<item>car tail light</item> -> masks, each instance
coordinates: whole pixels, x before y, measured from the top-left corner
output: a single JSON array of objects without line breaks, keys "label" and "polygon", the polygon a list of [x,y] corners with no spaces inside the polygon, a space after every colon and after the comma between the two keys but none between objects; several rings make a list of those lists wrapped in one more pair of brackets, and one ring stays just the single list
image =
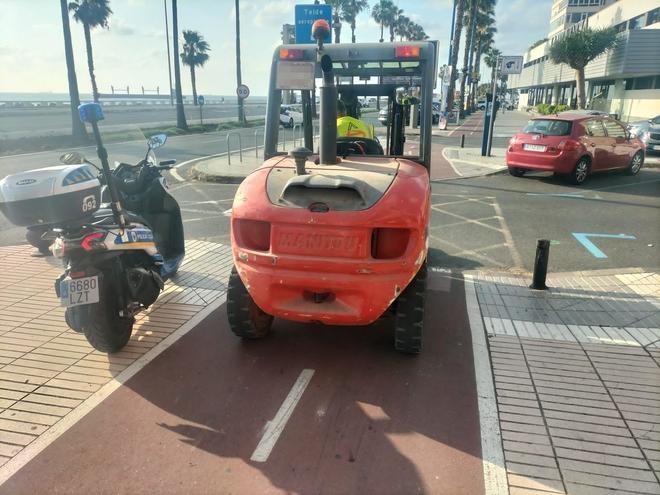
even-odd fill
[{"label": "car tail light", "polygon": [[300,49],[294,49],[281,47],[280,50],[280,59],[299,60],[304,59],[304,50]]},{"label": "car tail light", "polygon": [[420,46],[399,46],[395,48],[395,54],[396,58],[420,58]]},{"label": "car tail light", "polygon": [[269,222],[254,220],[240,219],[236,219],[233,224],[235,238],[238,245],[246,249],[261,251],[269,251],[270,247],[270,235],[271,226]]},{"label": "car tail light", "polygon": [[411,232],[407,229],[391,228],[378,228],[373,230],[371,246],[371,254],[374,259],[391,259],[403,256],[407,248]]},{"label": "car tail light", "polygon": [[559,150],[566,151],[574,151],[580,148],[580,142],[576,140],[570,139],[566,140],[562,140],[559,144],[558,147]]},{"label": "car tail light", "polygon": [[85,236],[81,243],[82,248],[86,251],[92,251],[96,250],[105,249],[106,247],[103,241],[105,237],[105,233],[99,232]]}]

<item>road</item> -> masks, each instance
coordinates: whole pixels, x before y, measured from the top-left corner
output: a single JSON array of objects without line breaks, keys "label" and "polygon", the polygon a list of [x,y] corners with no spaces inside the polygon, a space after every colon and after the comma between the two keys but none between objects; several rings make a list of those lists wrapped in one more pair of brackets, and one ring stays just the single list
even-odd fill
[{"label": "road", "polygon": [[[0,109],[0,139],[15,138],[48,134],[61,134],[63,130],[70,129],[71,117],[68,108],[40,108]],[[122,107],[104,106],[104,112],[106,116],[106,124],[116,130],[132,125],[149,126],[163,126],[176,124],[176,118],[175,109],[168,105],[145,105]],[[203,109],[203,115],[205,122],[219,121],[235,118],[237,113],[237,105],[230,103],[219,105],[205,105]],[[247,103],[245,107],[248,118],[262,117],[265,113],[266,108],[265,103],[259,103],[253,104]],[[199,107],[189,105],[184,107],[188,124],[199,124]]]}]

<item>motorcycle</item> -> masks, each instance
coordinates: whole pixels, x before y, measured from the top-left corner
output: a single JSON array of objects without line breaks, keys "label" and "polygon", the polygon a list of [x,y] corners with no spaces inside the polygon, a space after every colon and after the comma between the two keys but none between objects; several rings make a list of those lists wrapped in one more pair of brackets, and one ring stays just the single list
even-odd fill
[{"label": "motorcycle", "polygon": [[[167,192],[167,182],[160,172],[172,168],[175,160],[157,162],[154,150],[164,145],[167,137],[164,133],[147,139],[147,154],[135,165],[120,162],[112,171],[108,165],[107,152],[103,145],[97,122],[104,118],[101,105],[91,103],[79,106],[80,119],[91,124],[101,165],[99,180],[102,186],[101,201],[110,200],[96,209],[95,196],[87,196],[87,210],[94,212],[82,220],[56,226],[52,230],[56,237],[52,247],[53,255],[64,260],[65,272],[55,281],[55,291],[65,309],[65,321],[71,329],[84,334],[89,343],[97,350],[110,353],[117,352],[126,345],[130,338],[137,313],[149,307],[157,300],[166,280],[177,272],[185,253],[183,226],[178,202]],[[60,161],[67,165],[86,164],[96,166],[78,152],[63,154]]]}]

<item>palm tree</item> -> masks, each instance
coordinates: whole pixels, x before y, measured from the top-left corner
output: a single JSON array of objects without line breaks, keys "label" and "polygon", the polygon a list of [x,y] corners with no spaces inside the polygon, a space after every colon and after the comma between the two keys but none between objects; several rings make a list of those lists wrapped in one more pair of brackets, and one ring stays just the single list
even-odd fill
[{"label": "palm tree", "polygon": [[88,66],[92,89],[94,102],[99,102],[99,95],[94,72],[93,54],[91,40],[91,29],[97,27],[108,28],[108,19],[112,12],[109,6],[109,0],[74,0],[68,6],[69,10],[73,12],[73,16],[76,21],[83,24],[86,47]]},{"label": "palm tree", "polygon": [[465,108],[465,92],[467,79],[469,72],[469,62],[470,54],[473,50],[474,36],[473,37],[476,27],[477,7],[480,0],[467,0],[469,3],[469,11],[465,16],[464,23],[466,27],[465,38],[465,46],[463,56],[463,69],[461,77],[460,94],[460,103],[459,107],[462,115]]},{"label": "palm tree", "polygon": [[65,50],[65,54],[68,78],[68,82],[72,123],[72,136],[77,140],[81,141],[87,136],[84,124],[80,120],[77,108],[80,104],[80,100],[79,96],[73,51],[72,47],[68,8],[67,0],[60,0],[63,31]]},{"label": "palm tree", "polygon": [[394,29],[395,33],[399,36],[400,41],[403,41],[405,37],[407,39],[409,35],[412,23],[409,17],[401,14],[397,18],[396,23]]},{"label": "palm tree", "polygon": [[343,20],[350,23],[351,31],[351,37],[352,43],[356,43],[355,31],[356,25],[356,17],[364,10],[368,9],[369,5],[367,0],[345,0],[343,10]]},{"label": "palm tree", "polygon": [[421,41],[429,39],[429,36],[425,32],[422,26],[416,23],[412,22],[409,28],[407,37],[408,41]]},{"label": "palm tree", "polygon": [[390,20],[392,17],[392,13],[396,7],[391,0],[381,0],[376,4],[375,4],[372,10],[372,17],[380,26],[381,33],[379,42],[384,42],[384,28],[389,25]]},{"label": "palm tree", "polygon": [[211,51],[209,45],[197,31],[188,30],[184,30],[183,35],[184,41],[182,53],[180,55],[182,63],[190,67],[190,71],[193,97],[194,105],[197,105],[197,97],[196,84],[195,67],[202,67],[208,61],[209,57],[207,51]]},{"label": "palm tree", "polygon": [[[235,15],[236,37],[236,60],[237,82],[237,87],[242,85],[241,65],[240,42],[240,27],[239,0],[235,0]],[[244,108],[244,102],[242,98],[237,95],[238,107],[238,120],[242,125],[246,124],[246,118]]]},{"label": "palm tree", "polygon": [[462,24],[465,7],[467,0],[455,0],[455,6],[456,10],[455,15],[455,24],[452,43],[451,60],[450,64],[453,69],[451,73],[450,82],[448,90],[447,107],[450,111],[453,105],[455,85],[458,73],[456,69],[458,61],[458,55],[460,47],[460,39],[462,28]]},{"label": "palm tree", "polygon": [[471,95],[471,107],[474,108],[475,104],[477,88],[480,75],[481,59],[484,53],[488,52],[493,47],[494,41],[494,36],[497,30],[491,23],[494,23],[494,19],[490,18],[488,22],[479,25],[476,32],[477,42],[474,64]]},{"label": "palm tree", "polygon": [[172,0],[172,18],[173,40],[174,62],[175,84],[176,101],[177,121],[177,127],[183,129],[188,129],[183,105],[183,100],[181,84],[180,69],[179,57],[176,55],[179,53],[178,44],[179,39],[178,34],[178,21],[177,0]]},{"label": "palm tree", "polygon": [[[475,95],[477,87],[477,76],[479,72],[481,55],[484,49],[491,48],[494,34],[498,31],[494,28],[495,21],[494,17],[496,0],[478,0],[478,7],[475,19],[475,27],[468,69],[468,73],[471,77],[470,100],[468,107],[473,110],[475,103]],[[490,37],[490,45],[486,47],[483,43],[487,37]]]},{"label": "palm tree", "polygon": [[618,41],[616,28],[591,29],[587,28],[564,35],[550,46],[549,57],[556,64],[565,63],[575,70],[578,105],[579,109],[585,109],[585,81],[584,70],[587,64],[602,54],[616,47]]}]

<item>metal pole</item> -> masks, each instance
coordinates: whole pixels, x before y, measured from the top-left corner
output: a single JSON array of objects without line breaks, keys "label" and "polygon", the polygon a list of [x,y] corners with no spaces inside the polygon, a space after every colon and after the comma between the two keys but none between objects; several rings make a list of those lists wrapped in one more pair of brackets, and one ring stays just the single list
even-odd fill
[{"label": "metal pole", "polygon": [[167,10],[167,0],[163,0],[164,2],[165,23],[166,29],[167,54],[168,64],[169,90],[170,100],[172,106],[174,106],[174,100],[172,92],[172,84],[171,61],[171,57],[169,37],[169,32]]},{"label": "metal pole", "polygon": [[[236,36],[236,60],[237,82],[237,87],[242,84],[241,67],[240,40],[240,16],[239,12],[240,8],[239,4],[239,0],[235,0],[235,14]],[[237,96],[238,102],[238,122],[245,125],[244,102],[240,96]]]},{"label": "metal pole", "polygon": [[448,61],[447,65],[450,66],[451,64],[451,57],[453,46],[453,39],[455,27],[455,20],[456,14],[457,0],[454,0],[453,4],[452,17],[451,30],[450,37],[449,50]]},{"label": "metal pole", "polygon": [[496,104],[496,93],[498,72],[501,62],[501,58],[498,56],[495,66],[493,70],[492,93],[492,104],[490,120],[489,125],[487,147],[487,156],[491,156],[491,151],[493,135],[494,124],[496,113],[495,102]]},{"label": "metal pole", "polygon": [[535,260],[534,264],[533,281],[530,288],[537,290],[547,290],[546,281],[547,270],[548,266],[550,242],[549,240],[542,239],[537,241],[537,246]]}]

